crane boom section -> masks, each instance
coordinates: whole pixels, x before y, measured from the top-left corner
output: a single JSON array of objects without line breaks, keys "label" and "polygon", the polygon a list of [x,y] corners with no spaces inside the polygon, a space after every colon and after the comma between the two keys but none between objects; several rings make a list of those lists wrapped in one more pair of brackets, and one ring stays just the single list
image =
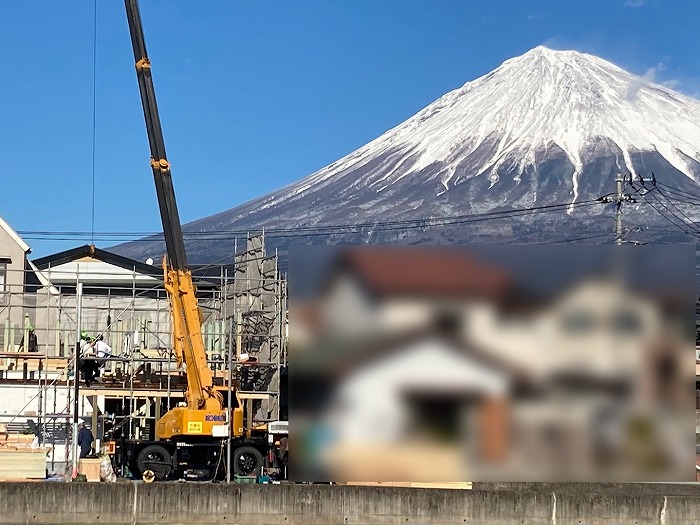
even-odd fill
[{"label": "crane boom section", "polygon": [[[137,75],[151,154],[151,162],[167,251],[167,262],[163,263],[165,286],[170,299],[173,329],[173,342],[179,365],[183,362],[187,365],[187,402],[189,410],[220,412],[222,405],[221,394],[214,389],[211,372],[208,366],[201,331],[201,314],[197,304],[196,291],[187,262],[184,243],[171,175],[170,165],[167,159],[152,77],[151,64],[147,54],[140,14],[137,0],[125,0],[126,9],[135,61]],[[171,427],[173,433],[183,432],[179,418]],[[172,418],[164,417],[164,422]]]},{"label": "crane boom section", "polygon": [[176,270],[184,270],[188,269],[184,243],[169,163],[167,158],[153,82],[151,68],[151,63],[148,57],[138,4],[137,0],[125,0],[127,15],[135,61],[139,87],[151,153],[151,165],[153,172],[169,263],[170,267]]},{"label": "crane boom section", "polygon": [[191,273],[187,271],[168,269],[164,266],[164,270],[166,277],[165,286],[171,300],[171,317],[173,325],[174,345],[179,365],[183,360],[187,366],[187,382],[188,386],[186,397],[188,406],[194,409],[210,409],[218,412],[221,408],[221,395],[213,389],[213,382],[211,372],[206,359],[206,353],[202,342],[200,310],[195,296]]}]

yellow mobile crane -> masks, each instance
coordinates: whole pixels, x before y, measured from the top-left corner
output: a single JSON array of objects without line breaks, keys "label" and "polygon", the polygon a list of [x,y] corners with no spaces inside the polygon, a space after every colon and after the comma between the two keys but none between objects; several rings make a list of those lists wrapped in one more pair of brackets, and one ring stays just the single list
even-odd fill
[{"label": "yellow mobile crane", "polygon": [[126,442],[124,448],[125,461],[134,475],[141,476],[148,470],[154,473],[157,480],[186,477],[198,479],[212,479],[221,474],[226,440],[231,439],[232,470],[236,474],[248,475],[259,471],[263,464],[263,455],[267,453],[268,445],[265,434],[256,436],[248,429],[244,429],[242,404],[236,391],[231,407],[226,407],[224,396],[214,385],[203,342],[201,331],[202,318],[196,296],[196,290],[186,257],[184,241],[156,101],[150,62],[147,54],[140,13],[137,0],[125,0],[126,9],[151,155],[151,163],[163,227],[167,256],[163,261],[165,286],[170,300],[174,351],[179,365],[185,364],[187,377],[186,406],[179,406],[171,409],[156,422],[156,440]]}]

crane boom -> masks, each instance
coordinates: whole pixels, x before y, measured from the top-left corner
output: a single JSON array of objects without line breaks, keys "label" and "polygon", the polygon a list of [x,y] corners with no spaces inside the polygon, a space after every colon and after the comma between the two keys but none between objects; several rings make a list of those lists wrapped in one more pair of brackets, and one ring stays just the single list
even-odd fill
[{"label": "crane boom", "polygon": [[[173,342],[179,365],[183,362],[187,365],[187,397],[188,410],[218,413],[222,410],[221,394],[214,389],[211,371],[207,363],[201,331],[201,313],[197,304],[196,291],[187,262],[184,243],[171,174],[170,165],[167,159],[152,77],[151,63],[148,57],[138,4],[138,0],[125,0],[137,75],[151,154],[151,161],[168,257],[163,263],[165,286],[170,298],[173,329]],[[185,432],[185,422],[200,415],[183,414],[181,410],[174,409],[159,421],[157,431],[159,435],[168,437]]]},{"label": "crane boom", "polygon": [[[229,396],[225,407],[221,385],[215,387],[201,331],[202,319],[191,271],[188,265],[172,179],[170,163],[167,159],[153,82],[151,66],[147,53],[138,0],[124,0],[132,44],[137,76],[151,155],[151,166],[155,183],[167,253],[163,260],[164,285],[169,297],[172,324],[173,346],[179,366],[184,362],[187,368],[186,406],[177,406],[169,409],[155,424],[155,439],[130,439],[123,442],[120,453],[124,465],[128,464],[130,471],[145,476],[150,472],[157,480],[192,477],[211,480],[222,475],[221,458],[223,443],[228,445],[228,461],[233,464],[232,473],[243,475],[259,472],[263,465],[263,455],[270,451],[266,429],[253,428],[252,422],[244,427],[244,410],[238,390],[231,385],[232,369],[229,374]],[[249,401],[249,414],[252,420],[252,405]]]}]

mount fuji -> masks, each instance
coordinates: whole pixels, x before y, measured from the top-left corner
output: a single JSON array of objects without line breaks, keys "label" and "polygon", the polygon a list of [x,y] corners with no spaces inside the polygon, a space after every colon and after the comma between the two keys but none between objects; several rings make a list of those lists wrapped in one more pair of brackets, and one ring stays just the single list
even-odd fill
[{"label": "mount fuji", "polygon": [[[227,211],[184,225],[190,259],[207,262],[232,254],[234,233],[265,229],[279,246],[304,239],[303,232],[310,232],[303,242],[425,242],[524,241],[575,237],[574,230],[583,230],[604,243],[614,227],[611,207],[592,201],[615,190],[615,176],[624,173],[635,189],[654,172],[657,179],[676,190],[700,194],[700,101],[628,72],[600,58],[575,51],[556,51],[540,46],[507,61],[489,73],[446,94],[399,125],[341,159],[286,187]],[[625,206],[626,225],[646,228],[652,224],[667,224],[671,235],[674,229],[640,197],[636,205]],[[139,259],[164,253],[163,243],[154,237],[152,242],[131,242],[112,248],[116,252]],[[421,227],[421,220],[458,217],[439,224]],[[353,228],[322,230],[328,225],[364,225]],[[695,217],[690,209],[683,214]]]}]

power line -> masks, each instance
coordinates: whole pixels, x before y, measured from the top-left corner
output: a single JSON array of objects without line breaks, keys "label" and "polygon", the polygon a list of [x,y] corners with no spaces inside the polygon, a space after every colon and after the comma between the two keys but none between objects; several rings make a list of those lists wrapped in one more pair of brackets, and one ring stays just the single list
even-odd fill
[{"label": "power line", "polygon": [[[641,191],[641,188],[637,188],[632,185],[632,187],[639,196],[659,215],[677,229],[688,235],[700,234],[700,230],[692,228],[694,232],[689,232],[686,228],[687,224],[675,214],[669,210],[667,206],[654,195],[653,191],[660,191],[656,187],[651,190]],[[671,219],[648,199],[647,200],[647,195],[651,195],[662,206],[666,209],[667,212],[677,220],[680,221],[682,225],[680,225]]]},{"label": "power line", "polygon": [[609,239],[612,236],[610,232],[605,233],[597,234],[592,235],[566,239],[560,240],[548,241],[529,243],[531,245],[550,245],[563,244],[571,242],[577,242],[585,240],[589,240],[607,238]]},{"label": "power line", "polygon": [[93,25],[93,94],[93,111],[92,134],[92,199],[91,222],[91,244],[94,244],[95,226],[95,175],[96,153],[96,65],[97,43],[97,0],[94,0],[94,7],[93,12],[94,16]]},{"label": "power line", "polygon": [[685,233],[688,233],[681,227],[672,220],[670,219],[652,203],[648,200],[644,194],[641,195],[641,196],[647,204],[663,218],[676,228],[681,230]]},{"label": "power line", "polygon": [[[691,233],[700,234],[700,229],[691,224],[688,224],[676,214],[672,211],[659,199],[656,196],[651,190],[650,192],[646,192],[653,198],[672,216],[677,220],[683,225],[678,228],[687,233]],[[688,225],[693,232],[688,232],[686,228]],[[661,213],[661,212],[652,205],[657,212],[657,213]],[[645,195],[645,200],[647,200]]]},{"label": "power line", "polygon": [[[676,211],[683,216],[694,229],[700,234],[700,230],[695,226],[695,222],[677,206],[658,188],[656,188],[657,192],[663,196]],[[657,196],[651,195],[655,198]]]},{"label": "power line", "polygon": [[656,181],[656,186],[661,186],[675,193],[677,193],[696,200],[696,201],[700,202],[700,195],[668,185],[662,182]]},{"label": "power line", "polygon": [[[293,228],[265,228],[266,238],[300,237],[354,233],[369,233],[413,229],[424,229],[441,226],[473,224],[493,220],[560,211],[564,209],[585,207],[601,203],[598,199],[572,203],[565,203],[509,210],[493,211],[480,214],[462,215],[416,219],[407,219],[369,223],[305,226]],[[126,241],[152,242],[160,240],[152,237],[162,237],[161,232],[102,232],[98,234],[89,234],[111,242]],[[73,240],[87,237],[87,232],[53,231],[36,231],[26,230],[17,232],[27,239],[44,240]],[[247,235],[253,231],[250,230],[212,230],[203,232],[182,232],[185,238],[203,240],[219,240]]]}]

